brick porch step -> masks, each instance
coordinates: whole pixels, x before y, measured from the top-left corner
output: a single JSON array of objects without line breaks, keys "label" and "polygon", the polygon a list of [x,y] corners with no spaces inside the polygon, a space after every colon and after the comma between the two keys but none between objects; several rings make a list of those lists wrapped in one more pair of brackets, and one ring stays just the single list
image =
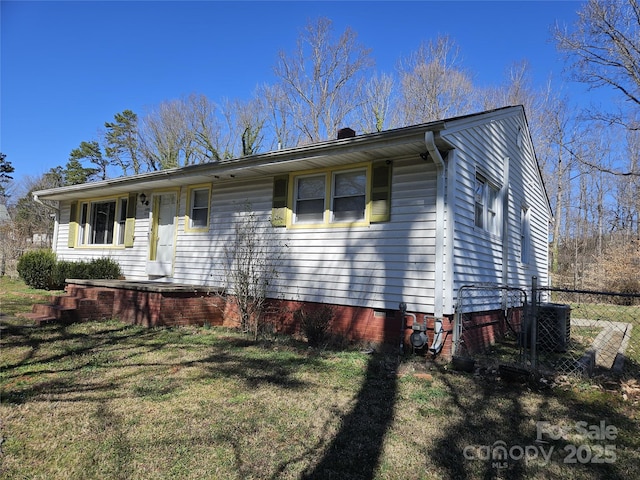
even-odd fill
[{"label": "brick porch step", "polygon": [[95,289],[75,288],[64,295],[55,295],[50,298],[48,303],[38,304],[33,305],[31,313],[25,314],[22,317],[32,320],[38,325],[53,323],[69,324],[74,323],[101,319],[109,317],[113,307],[113,292],[105,289]]}]

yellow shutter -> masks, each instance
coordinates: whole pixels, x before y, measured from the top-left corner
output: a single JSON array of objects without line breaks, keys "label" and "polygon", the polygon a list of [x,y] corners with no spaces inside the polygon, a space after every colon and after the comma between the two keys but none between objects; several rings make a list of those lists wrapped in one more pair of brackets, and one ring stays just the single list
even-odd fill
[{"label": "yellow shutter", "polygon": [[288,196],[288,189],[289,175],[283,175],[274,177],[273,189],[272,212],[271,222],[274,227],[282,227],[286,226],[286,219]]},{"label": "yellow shutter", "polygon": [[134,233],[135,223],[136,207],[137,195],[134,193],[130,193],[128,199],[127,204],[127,208],[125,224],[124,245],[126,247],[133,247],[134,241]]},{"label": "yellow shutter", "polygon": [[70,212],[68,234],[68,248],[74,248],[76,243],[77,233],[78,229],[77,216],[77,203],[72,203],[70,206]]},{"label": "yellow shutter", "polygon": [[372,167],[371,198],[371,209],[370,222],[385,222],[390,220],[391,190],[391,163],[386,162],[375,163]]}]

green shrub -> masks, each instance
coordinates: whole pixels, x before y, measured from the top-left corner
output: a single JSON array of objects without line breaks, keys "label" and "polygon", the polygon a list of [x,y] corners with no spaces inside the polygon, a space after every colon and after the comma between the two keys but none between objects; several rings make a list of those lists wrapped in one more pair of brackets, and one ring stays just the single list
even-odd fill
[{"label": "green shrub", "polygon": [[90,278],[99,279],[118,279],[121,275],[121,270],[119,264],[114,260],[107,257],[93,259],[89,263],[89,272]]},{"label": "green shrub", "polygon": [[302,307],[294,312],[294,320],[299,323],[304,334],[310,346],[316,346],[322,343],[326,338],[327,334],[335,313],[333,307],[326,305],[322,305],[316,308]]},{"label": "green shrub", "polygon": [[76,263],[68,261],[58,261],[53,269],[51,280],[51,288],[59,290],[64,289],[65,283],[65,278],[75,278],[72,273],[76,264]]},{"label": "green shrub", "polygon": [[49,289],[51,286],[52,277],[56,262],[56,255],[50,250],[44,249],[27,251],[18,259],[17,270],[20,276],[27,285],[33,288],[40,289]]},{"label": "green shrub", "polygon": [[[50,252],[51,257],[48,264],[45,267],[41,261],[35,262],[34,258],[40,258],[43,254],[33,255],[34,251],[24,255],[25,260],[21,260],[25,274],[21,272],[20,261],[18,267],[18,271],[25,282],[34,288],[43,288],[60,290],[64,288],[66,279],[118,279],[121,275],[121,270],[119,264],[111,258],[99,258],[88,261],[70,261],[62,260],[56,262],[54,253]],[[31,280],[35,275],[30,272],[35,272],[36,280]]]}]

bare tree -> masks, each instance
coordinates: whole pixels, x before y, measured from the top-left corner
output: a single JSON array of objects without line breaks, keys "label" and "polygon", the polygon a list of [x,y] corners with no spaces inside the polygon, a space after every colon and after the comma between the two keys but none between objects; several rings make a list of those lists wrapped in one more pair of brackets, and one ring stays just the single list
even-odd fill
[{"label": "bare tree", "polygon": [[556,26],[554,33],[558,48],[565,56],[568,61],[573,79],[586,84],[591,88],[608,87],[618,93],[632,113],[624,112],[592,113],[592,118],[604,120],[611,124],[622,124],[631,129],[639,129],[638,114],[640,107],[640,6],[637,0],[588,0],[578,13],[578,19],[572,30]]},{"label": "bare tree", "polygon": [[228,291],[236,303],[240,316],[240,326],[244,333],[251,334],[255,340],[258,336],[263,325],[265,304],[273,281],[277,278],[281,255],[281,247],[275,243],[273,236],[269,234],[270,224],[263,221],[252,211],[250,205],[245,205],[245,211],[238,213],[232,236],[225,247],[225,274]]},{"label": "bare tree", "polygon": [[357,43],[355,32],[348,28],[335,41],[332,36],[332,22],[326,18],[321,18],[315,22],[309,23],[298,39],[297,48],[290,56],[281,50],[274,72],[280,80],[283,97],[287,112],[297,129],[301,131],[303,140],[314,142],[334,137],[338,129],[343,127],[350,114],[359,106],[363,84],[363,73],[373,64],[369,50]]},{"label": "bare tree", "polygon": [[261,149],[264,139],[264,127],[266,120],[262,103],[258,98],[244,102],[236,102],[236,123],[241,132],[241,151],[243,156],[252,155],[258,153]]},{"label": "bare tree", "polygon": [[188,165],[191,161],[191,150],[185,147],[188,143],[184,103],[179,100],[162,102],[158,107],[147,114],[142,120],[140,129],[141,137],[141,149],[143,157],[147,164],[149,170],[159,170]]},{"label": "bare tree", "polygon": [[183,110],[186,122],[185,143],[189,144],[188,149],[192,152],[194,159],[194,163],[203,163],[219,161],[225,156],[225,148],[221,146],[222,131],[223,129],[220,123],[217,106],[204,95],[200,94],[193,94],[183,101]]},{"label": "bare tree", "polygon": [[[615,178],[615,188],[616,208],[613,213],[612,224],[612,230],[620,232],[628,241],[633,236],[640,239],[640,177],[632,175],[622,175]],[[640,168],[640,131],[636,130],[626,132],[626,151],[624,156],[627,161],[626,171],[638,171]]]},{"label": "bare tree", "polygon": [[258,88],[257,95],[263,99],[266,119],[265,127],[271,130],[273,138],[271,145],[271,149],[278,149],[297,145],[301,135],[295,130],[289,111],[287,96],[281,84],[274,85],[263,85]]},{"label": "bare tree", "polygon": [[265,107],[266,103],[259,95],[246,101],[234,100],[228,100],[224,103],[223,116],[225,120],[227,133],[227,151],[229,157],[252,155],[258,153],[262,150],[265,134],[265,126],[267,119],[267,115]]},{"label": "bare tree", "polygon": [[364,133],[379,132],[389,127],[392,122],[390,115],[392,111],[393,103],[393,98],[394,80],[392,76],[383,72],[382,74],[374,74],[364,86],[363,98],[359,123],[360,128]]},{"label": "bare tree", "polygon": [[470,112],[472,105],[470,99],[474,91],[473,85],[469,75],[459,65],[459,49],[455,42],[447,36],[440,36],[436,40],[420,46],[418,50],[400,64],[401,96],[399,110],[403,125],[408,125],[432,121]]}]

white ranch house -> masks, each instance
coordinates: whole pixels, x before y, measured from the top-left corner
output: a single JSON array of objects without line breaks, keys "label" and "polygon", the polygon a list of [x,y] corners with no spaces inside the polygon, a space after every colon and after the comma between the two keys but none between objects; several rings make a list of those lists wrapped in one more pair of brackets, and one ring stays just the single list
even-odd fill
[{"label": "white ranch house", "polygon": [[[534,274],[542,286],[548,283],[548,227],[551,213],[523,107],[515,106],[382,132],[359,135],[234,159],[34,192],[36,199],[59,201],[53,243],[58,259],[77,260],[108,256],[118,261],[127,282],[138,282],[138,286],[191,286],[200,293],[224,287],[225,246],[231,239],[237,219],[250,210],[262,221],[261,235],[283,250],[279,272],[270,297],[285,304],[332,304],[341,311],[334,330],[357,340],[396,342],[400,334],[399,303],[406,303],[409,312],[429,318],[429,329],[451,334],[457,291],[462,285],[486,283],[526,287]],[[501,308],[494,305],[476,305],[478,312]],[[282,324],[291,327],[291,318],[281,318]]]}]

